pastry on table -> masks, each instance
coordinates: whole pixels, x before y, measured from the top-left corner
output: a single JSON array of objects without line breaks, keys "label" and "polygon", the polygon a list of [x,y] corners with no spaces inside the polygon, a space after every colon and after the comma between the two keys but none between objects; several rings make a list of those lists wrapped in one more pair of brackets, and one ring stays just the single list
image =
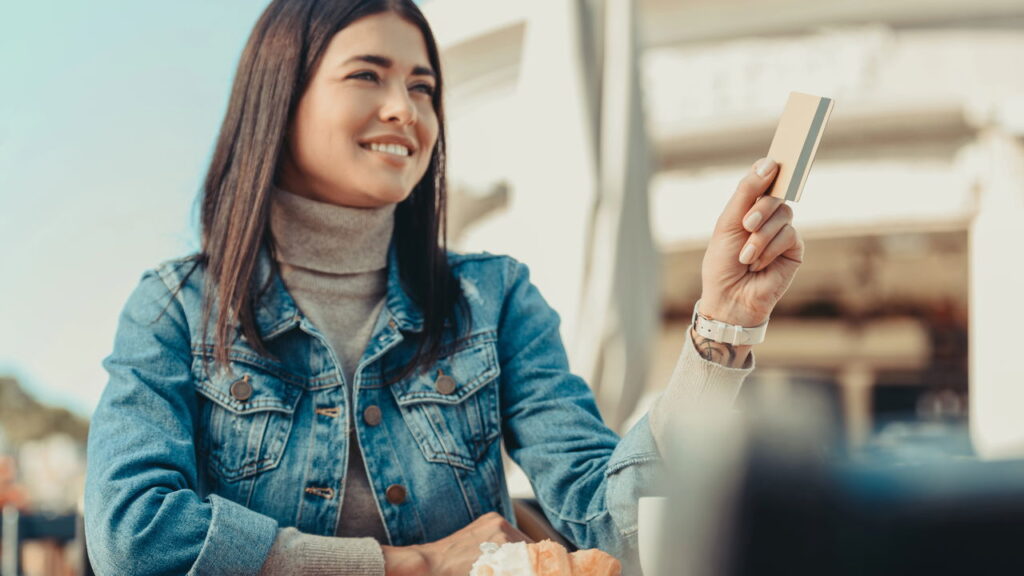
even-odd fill
[{"label": "pastry on table", "polygon": [[500,546],[494,543],[484,543],[480,545],[482,553],[471,569],[470,576],[620,576],[621,568],[619,561],[610,555],[598,549],[581,550],[569,554],[563,546],[549,540],[534,543],[507,543]]}]

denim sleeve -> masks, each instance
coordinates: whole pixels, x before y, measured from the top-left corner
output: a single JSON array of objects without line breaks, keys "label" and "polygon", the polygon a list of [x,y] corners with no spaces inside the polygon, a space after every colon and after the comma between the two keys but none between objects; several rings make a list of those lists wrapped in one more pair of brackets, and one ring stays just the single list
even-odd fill
[{"label": "denim sleeve", "polygon": [[215,495],[202,499],[197,492],[197,468],[194,439],[197,405],[192,380],[189,330],[181,307],[155,272],[146,273],[122,311],[112,353],[103,363],[110,377],[90,424],[85,499],[85,518],[89,557],[97,574],[257,574],[277,534],[277,521]]},{"label": "denim sleeve", "polygon": [[660,459],[646,416],[621,439],[601,420],[592,392],[581,378],[571,373],[559,330],[559,317],[530,282],[527,267],[509,259],[508,287],[499,327],[499,356],[501,367],[501,405],[504,441],[511,458],[524,469],[549,520],[560,533],[581,548],[599,548],[621,559],[625,574],[633,574],[637,565],[637,499],[652,488],[661,471]]}]

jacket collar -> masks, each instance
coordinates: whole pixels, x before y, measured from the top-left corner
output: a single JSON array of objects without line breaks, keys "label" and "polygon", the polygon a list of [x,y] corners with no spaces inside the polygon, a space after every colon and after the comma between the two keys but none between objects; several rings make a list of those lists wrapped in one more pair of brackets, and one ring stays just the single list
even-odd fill
[{"label": "jacket collar", "polygon": [[[255,319],[261,338],[267,340],[298,326],[302,318],[301,312],[283,282],[266,249],[261,249],[258,256],[255,276],[257,287],[266,287],[254,308]],[[422,312],[403,288],[399,272],[396,244],[393,237],[388,249],[387,284],[385,308],[400,329],[406,332],[421,332],[423,328],[423,319]]]}]

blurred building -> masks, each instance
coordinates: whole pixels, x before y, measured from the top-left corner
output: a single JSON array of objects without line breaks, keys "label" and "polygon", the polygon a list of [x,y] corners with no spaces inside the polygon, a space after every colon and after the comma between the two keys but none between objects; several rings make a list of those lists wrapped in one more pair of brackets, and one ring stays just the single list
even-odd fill
[{"label": "blurred building", "polygon": [[[598,399],[609,423],[620,427],[642,392],[655,393],[668,380],[700,290],[700,258],[717,216],[750,163],[764,155],[790,90],[830,96],[837,102],[797,212],[796,223],[807,242],[806,263],[771,321],[768,341],[757,347],[757,388],[784,388],[803,382],[831,392],[852,445],[864,444],[892,416],[963,421],[970,403],[976,445],[992,454],[1024,444],[1007,384],[1024,376],[1012,363],[1012,327],[1024,320],[1024,308],[1011,306],[1024,287],[1016,256],[1014,224],[1024,219],[1024,76],[1018,72],[1024,57],[1024,2],[999,0],[814,1],[810,0],[530,0],[516,3],[467,0],[433,0],[423,6],[441,43],[448,82],[453,235],[457,249],[507,252],[531,264],[535,281],[561,315],[574,369],[599,382]],[[614,346],[608,331],[649,329],[627,320],[650,306],[642,294],[612,283],[600,269],[634,271],[627,284],[656,283],[656,319],[642,350]],[[639,99],[620,88],[631,76],[631,58],[636,64]],[[653,238],[654,264],[645,274],[643,240]],[[601,211],[628,212],[639,205],[645,213],[610,220]],[[622,357],[596,363],[593,355]],[[642,130],[629,123],[640,112]]]}]

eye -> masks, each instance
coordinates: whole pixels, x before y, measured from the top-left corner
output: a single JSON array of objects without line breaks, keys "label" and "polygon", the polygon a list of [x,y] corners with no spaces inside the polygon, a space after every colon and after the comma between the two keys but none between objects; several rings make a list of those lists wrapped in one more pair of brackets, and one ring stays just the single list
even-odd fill
[{"label": "eye", "polygon": [[378,82],[379,78],[378,74],[372,71],[362,71],[351,74],[347,78],[351,79],[364,80],[372,82]]},{"label": "eye", "polygon": [[427,95],[432,96],[435,94],[435,87],[427,83],[419,83],[421,84],[416,84],[410,87],[410,91],[417,91]]}]

